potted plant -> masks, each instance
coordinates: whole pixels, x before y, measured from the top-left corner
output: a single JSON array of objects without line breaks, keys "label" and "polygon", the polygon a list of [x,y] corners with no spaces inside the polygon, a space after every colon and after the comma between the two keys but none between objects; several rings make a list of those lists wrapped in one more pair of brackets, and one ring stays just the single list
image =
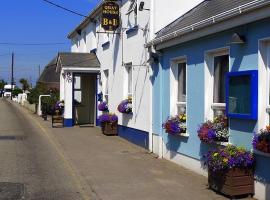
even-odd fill
[{"label": "potted plant", "polygon": [[169,117],[163,125],[162,124],[164,130],[165,129],[167,133],[174,135],[180,135],[186,133],[186,114],[181,114],[173,117]]},{"label": "potted plant", "polygon": [[133,98],[129,97],[128,98],[122,101],[121,102],[118,106],[118,110],[120,113],[127,114],[132,114],[132,99]]},{"label": "potted plant", "polygon": [[98,106],[98,110],[101,111],[105,112],[108,111],[108,105],[106,101],[102,101],[104,102],[100,102]]},{"label": "potted plant", "polygon": [[202,142],[208,143],[221,142],[228,142],[229,135],[228,126],[228,121],[227,117],[221,116],[217,117],[215,117],[215,119],[211,121],[211,120],[206,121],[206,122],[201,124],[197,132],[198,134],[198,136]]},{"label": "potted plant", "polygon": [[60,100],[62,101],[57,101],[54,106],[54,109],[57,114],[58,112],[60,116],[61,115],[64,113],[64,100]]},{"label": "potted plant", "polygon": [[229,146],[221,148],[216,149],[209,152],[206,156],[206,160],[205,164],[207,165],[208,169],[208,183],[210,188],[216,191],[228,196],[233,197],[240,195],[246,195],[244,194],[253,195],[254,193],[254,159],[253,154],[247,151],[243,148],[233,146],[229,144]]},{"label": "potted plant", "polygon": [[105,113],[100,116],[99,115],[100,124],[101,122],[102,133],[106,135],[118,135],[117,128],[118,118],[115,114],[109,113]]},{"label": "potted plant", "polygon": [[265,153],[270,153],[270,126],[267,126],[266,129],[262,129],[259,134],[255,134],[253,138],[252,144],[254,149]]}]

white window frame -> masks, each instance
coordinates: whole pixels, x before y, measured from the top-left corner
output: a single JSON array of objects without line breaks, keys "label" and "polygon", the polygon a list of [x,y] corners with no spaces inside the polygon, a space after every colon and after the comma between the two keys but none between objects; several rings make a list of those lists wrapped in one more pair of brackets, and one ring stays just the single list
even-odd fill
[{"label": "white window frame", "polygon": [[259,83],[258,88],[259,97],[258,104],[258,130],[263,129],[265,129],[266,126],[270,124],[270,102],[269,98],[270,94],[270,38],[267,38],[259,40],[258,45],[258,66],[259,80],[258,78]]},{"label": "white window frame", "polygon": [[229,71],[231,71],[230,47],[225,47],[208,51],[205,52],[205,68],[204,72],[205,84],[205,111],[205,118],[206,120],[214,118],[214,114],[215,110],[223,110],[225,113],[226,107],[226,103],[215,103],[213,102],[214,92],[214,61],[215,57],[227,55],[229,56]]},{"label": "white window frame", "polygon": [[[182,56],[180,57],[179,57],[171,59],[170,66],[171,64],[170,71],[170,115],[178,115],[178,108],[181,107],[185,107],[185,113],[187,109],[187,103],[185,102],[179,102],[178,99],[178,74],[179,64],[184,63],[186,63],[186,94],[187,92],[187,76],[187,60],[186,56]],[[187,100],[187,93],[186,95],[186,102]]]},{"label": "white window frame", "polygon": [[[124,98],[130,97],[133,98],[133,69],[132,62],[128,63],[125,64],[124,75]],[[130,84],[129,79],[129,70],[131,70],[131,91],[129,91],[129,82]]]},{"label": "white window frame", "polygon": [[103,71],[104,78],[103,79],[103,101],[106,101],[108,104],[109,100],[109,69],[107,69]]}]

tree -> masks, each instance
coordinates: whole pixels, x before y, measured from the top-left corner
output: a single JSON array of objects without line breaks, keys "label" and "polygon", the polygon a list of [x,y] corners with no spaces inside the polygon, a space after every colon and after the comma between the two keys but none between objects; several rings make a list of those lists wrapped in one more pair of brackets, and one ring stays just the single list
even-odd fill
[{"label": "tree", "polygon": [[0,81],[0,89],[4,89],[4,86],[8,83],[6,82],[5,82],[2,78]]},{"label": "tree", "polygon": [[23,93],[22,89],[21,89],[17,87],[15,87],[12,91],[12,97],[19,96],[17,95]]},{"label": "tree", "polygon": [[22,86],[22,90],[24,91],[29,89],[30,87],[29,83],[28,83],[27,79],[21,78],[19,82],[20,82]]}]

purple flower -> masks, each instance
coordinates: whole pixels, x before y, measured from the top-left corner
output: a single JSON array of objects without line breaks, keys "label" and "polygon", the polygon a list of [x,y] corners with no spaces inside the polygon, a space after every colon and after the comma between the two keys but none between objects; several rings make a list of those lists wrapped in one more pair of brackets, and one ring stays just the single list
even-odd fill
[{"label": "purple flower", "polygon": [[101,111],[108,111],[108,107],[107,102],[101,102],[98,106],[98,110]]},{"label": "purple flower", "polygon": [[128,99],[124,100],[118,105],[118,111],[121,113],[125,113],[127,114],[132,113],[132,101]]},{"label": "purple flower", "polygon": [[100,122],[103,123],[116,123],[118,121],[118,117],[114,114],[104,113],[106,114],[103,114],[100,116],[99,117]]}]

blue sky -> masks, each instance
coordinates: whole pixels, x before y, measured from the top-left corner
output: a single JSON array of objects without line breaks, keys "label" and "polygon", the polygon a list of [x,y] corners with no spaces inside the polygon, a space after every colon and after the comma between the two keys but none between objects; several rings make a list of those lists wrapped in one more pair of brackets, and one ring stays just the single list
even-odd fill
[{"label": "blue sky", "polygon": [[[66,37],[69,32],[78,25],[83,18],[72,14],[50,5],[41,0],[1,0],[0,13],[0,43],[66,43],[63,45],[41,46],[30,46],[0,45],[0,79],[4,78],[8,83],[10,80],[11,52],[15,52],[15,81],[18,83],[19,78],[24,78],[31,79],[34,84],[38,77],[38,67],[40,64],[42,69],[57,53],[59,51],[70,51],[70,42]],[[55,3],[56,3],[85,15],[87,15],[100,0],[50,0]]]}]

